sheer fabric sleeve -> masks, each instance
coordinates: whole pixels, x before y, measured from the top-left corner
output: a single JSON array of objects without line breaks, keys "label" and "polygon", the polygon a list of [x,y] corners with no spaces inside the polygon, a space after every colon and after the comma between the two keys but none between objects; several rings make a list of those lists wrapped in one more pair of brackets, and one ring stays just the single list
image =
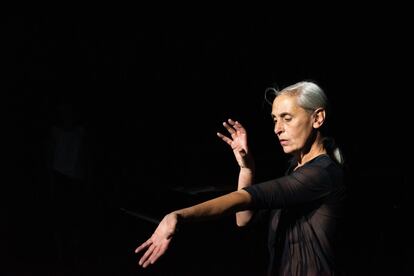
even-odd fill
[{"label": "sheer fabric sleeve", "polygon": [[289,175],[283,177],[260,183],[244,188],[252,197],[252,202],[251,209],[275,209],[293,206],[315,202],[329,195],[334,189],[333,184],[327,172],[322,167],[316,166],[303,166]]}]

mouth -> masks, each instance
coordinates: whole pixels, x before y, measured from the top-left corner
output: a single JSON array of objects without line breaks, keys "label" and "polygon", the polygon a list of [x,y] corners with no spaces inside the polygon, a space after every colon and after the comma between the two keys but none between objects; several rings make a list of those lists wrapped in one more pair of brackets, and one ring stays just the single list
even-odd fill
[{"label": "mouth", "polygon": [[284,146],[288,144],[288,140],[282,139],[280,140],[279,141],[282,146]]}]

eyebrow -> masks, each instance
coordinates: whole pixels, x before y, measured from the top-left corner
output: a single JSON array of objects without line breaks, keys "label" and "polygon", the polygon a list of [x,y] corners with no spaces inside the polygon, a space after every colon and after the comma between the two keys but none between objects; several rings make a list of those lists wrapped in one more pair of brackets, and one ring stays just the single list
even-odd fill
[{"label": "eyebrow", "polygon": [[[288,112],[284,112],[280,114],[279,113],[279,117],[283,117],[282,118],[288,115],[291,116],[292,116],[292,114]],[[277,116],[276,115],[272,113],[272,115],[271,113],[272,118],[276,118]]]}]

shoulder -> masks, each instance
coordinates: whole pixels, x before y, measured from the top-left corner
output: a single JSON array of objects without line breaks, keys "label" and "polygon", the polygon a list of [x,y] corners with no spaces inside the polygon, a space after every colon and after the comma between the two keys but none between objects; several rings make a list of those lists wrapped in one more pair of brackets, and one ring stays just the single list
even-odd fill
[{"label": "shoulder", "polygon": [[309,162],[292,173],[293,177],[300,178],[313,179],[317,182],[327,183],[336,182],[342,182],[343,177],[344,177],[343,173],[343,169],[341,165],[340,165],[327,155],[320,155]]},{"label": "shoulder", "polygon": [[324,154],[315,158],[307,163],[304,167],[312,168],[318,170],[343,172],[343,166],[334,161],[329,155]]}]

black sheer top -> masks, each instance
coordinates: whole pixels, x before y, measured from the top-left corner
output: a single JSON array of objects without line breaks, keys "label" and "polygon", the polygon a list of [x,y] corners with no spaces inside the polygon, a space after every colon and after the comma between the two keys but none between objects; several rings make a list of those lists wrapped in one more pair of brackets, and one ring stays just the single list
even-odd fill
[{"label": "black sheer top", "polygon": [[270,214],[268,246],[270,254],[270,261],[268,271],[269,275],[337,275],[335,255],[336,228],[341,220],[345,189],[343,169],[327,155],[319,155],[294,171],[294,165],[288,169],[287,174],[283,177],[253,185],[244,189],[252,196],[252,210],[268,209]]}]

